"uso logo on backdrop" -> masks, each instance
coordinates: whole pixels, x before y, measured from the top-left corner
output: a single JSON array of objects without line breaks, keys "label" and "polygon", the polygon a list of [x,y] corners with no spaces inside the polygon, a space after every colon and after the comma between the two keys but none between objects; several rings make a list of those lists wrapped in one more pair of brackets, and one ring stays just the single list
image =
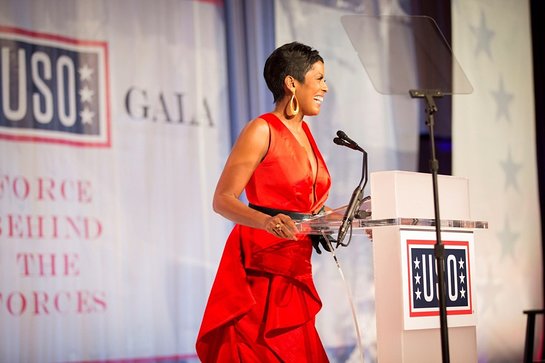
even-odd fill
[{"label": "uso logo on backdrop", "polygon": [[110,131],[108,57],[107,42],[81,40],[9,27],[0,26],[0,139],[68,144],[78,146],[88,146],[107,147],[111,146]]},{"label": "uso logo on backdrop", "polygon": [[[410,306],[409,313],[410,317],[439,315],[438,275],[434,250],[435,241],[421,240],[407,240],[407,262],[409,281],[409,298]],[[444,241],[445,251],[445,277],[447,314],[472,314],[473,310],[472,305],[469,242],[463,241]]]}]

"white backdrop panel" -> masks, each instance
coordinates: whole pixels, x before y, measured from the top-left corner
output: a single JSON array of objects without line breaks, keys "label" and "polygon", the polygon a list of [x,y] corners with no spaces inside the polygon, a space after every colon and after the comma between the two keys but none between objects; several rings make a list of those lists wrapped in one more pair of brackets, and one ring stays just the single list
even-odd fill
[{"label": "white backdrop panel", "polygon": [[453,172],[457,175],[470,177],[471,185],[472,218],[489,220],[489,231],[477,234],[476,251],[477,260],[476,285],[478,322],[477,327],[479,355],[482,362],[502,362],[521,361],[523,357],[526,317],[522,310],[542,308],[542,275],[540,218],[535,150],[535,126],[531,39],[528,1],[490,1],[460,0],[453,3],[453,48],[475,89],[471,95],[455,96],[453,100]]},{"label": "white backdrop panel", "polygon": [[[194,358],[194,342],[209,289],[229,225],[211,211],[211,196],[229,146],[223,9],[221,3],[193,1],[42,1],[21,0],[0,2],[2,95],[10,95],[10,103],[2,102],[0,129],[0,361],[73,361],[163,357]],[[106,141],[93,144],[93,126],[100,122],[99,133]],[[28,83],[18,83],[22,68],[28,70]],[[27,108],[21,107],[22,95],[29,99]],[[92,43],[103,52],[93,54]],[[17,108],[26,116],[17,120]],[[62,122],[75,122],[71,129]],[[19,49],[24,49],[24,58],[19,58]],[[48,107],[54,111],[48,119]],[[43,123],[36,123],[42,113]]]}]

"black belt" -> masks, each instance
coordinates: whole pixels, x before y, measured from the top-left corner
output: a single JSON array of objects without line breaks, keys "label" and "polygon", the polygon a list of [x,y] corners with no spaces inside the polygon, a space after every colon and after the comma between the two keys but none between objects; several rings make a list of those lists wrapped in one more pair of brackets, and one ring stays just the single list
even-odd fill
[{"label": "black belt", "polygon": [[254,205],[249,202],[249,207],[256,210],[266,214],[270,216],[274,216],[281,213],[286,215],[295,220],[302,220],[311,218],[316,216],[325,210],[324,206],[317,214],[309,214],[290,211],[271,208],[260,206]]}]

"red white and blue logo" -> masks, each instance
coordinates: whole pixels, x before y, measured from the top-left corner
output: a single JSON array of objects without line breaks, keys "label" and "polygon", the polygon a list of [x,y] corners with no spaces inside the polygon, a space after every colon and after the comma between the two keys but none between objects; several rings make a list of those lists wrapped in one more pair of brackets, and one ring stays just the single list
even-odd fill
[{"label": "red white and blue logo", "polygon": [[[408,284],[409,317],[439,315],[439,301],[437,265],[434,252],[435,240],[428,240],[406,239],[407,254]],[[454,241],[446,240],[442,242],[445,248],[445,278],[447,315],[460,314],[473,314],[471,287],[470,254],[469,241]]]},{"label": "red white and blue logo", "polygon": [[58,143],[78,146],[107,147],[111,146],[111,133],[109,101],[108,50],[106,42],[75,39],[51,34],[40,33],[17,28],[0,26],[0,139],[23,141]]}]

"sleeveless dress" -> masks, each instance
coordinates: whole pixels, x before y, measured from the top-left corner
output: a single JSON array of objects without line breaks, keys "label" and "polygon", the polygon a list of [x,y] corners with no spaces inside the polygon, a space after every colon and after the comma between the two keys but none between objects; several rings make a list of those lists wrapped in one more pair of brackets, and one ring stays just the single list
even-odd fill
[{"label": "sleeveless dress", "polygon": [[[313,283],[311,262],[312,244],[308,237],[301,235],[297,241],[279,238],[263,230],[240,225],[235,225],[226,243],[205,311],[196,343],[197,354],[202,362],[310,362],[314,363],[329,362],[315,327],[315,316],[323,306]],[[252,204],[271,208],[303,213],[314,213],[320,210],[327,199],[331,183],[329,172],[306,123],[302,125],[317,159],[317,176],[314,184],[310,162],[304,148],[284,124],[274,115],[270,113],[259,116],[270,125],[270,142],[268,152],[254,173],[245,189],[248,201]]]}]

